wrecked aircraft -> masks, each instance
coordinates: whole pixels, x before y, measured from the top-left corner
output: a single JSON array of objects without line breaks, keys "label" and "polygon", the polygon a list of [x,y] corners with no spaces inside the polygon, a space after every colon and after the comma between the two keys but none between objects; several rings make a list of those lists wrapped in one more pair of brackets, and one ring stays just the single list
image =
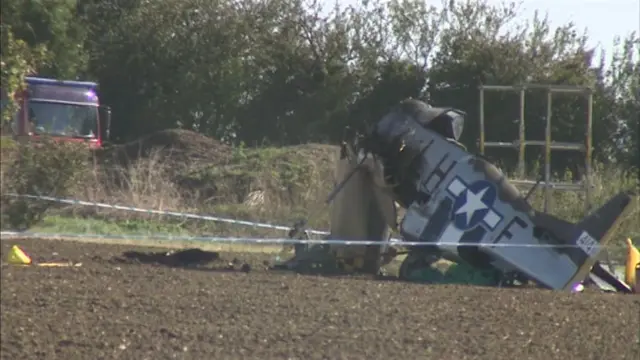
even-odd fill
[{"label": "wrecked aircraft", "polygon": [[[454,108],[434,108],[421,101],[410,99],[402,102],[388,113],[365,135],[343,143],[336,174],[340,184],[331,196],[331,228],[329,239],[379,241],[380,245],[347,246],[343,245],[296,246],[296,255],[286,264],[289,268],[322,267],[331,262],[344,271],[375,274],[398,254],[395,246],[402,246],[402,242],[425,243],[425,246],[408,246],[406,256],[400,268],[399,277],[405,280],[430,281],[426,275],[437,260],[446,259],[472,275],[473,279],[464,281],[494,286],[513,286],[532,282],[542,287],[557,290],[571,290],[593,276],[621,292],[631,292],[631,285],[620,280],[597,261],[603,249],[610,242],[613,231],[632,205],[633,195],[622,191],[578,223],[574,224],[534,209],[516,187],[512,185],[503,173],[483,157],[469,153],[458,141],[463,130],[465,113]],[[305,236],[301,223],[289,234],[293,237]],[[401,242],[390,242],[392,230],[402,236]],[[398,208],[406,209],[404,215],[398,224]],[[636,264],[626,264],[635,269]]]}]

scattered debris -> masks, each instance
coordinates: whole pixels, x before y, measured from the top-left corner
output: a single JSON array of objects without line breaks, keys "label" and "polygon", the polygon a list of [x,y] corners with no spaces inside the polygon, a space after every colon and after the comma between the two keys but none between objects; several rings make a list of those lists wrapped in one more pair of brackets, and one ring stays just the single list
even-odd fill
[{"label": "scattered debris", "polygon": [[148,264],[156,264],[174,267],[178,267],[201,266],[219,260],[220,256],[218,252],[205,251],[197,248],[191,248],[193,249],[179,250],[174,250],[166,252],[151,252],[129,251],[123,253],[123,258],[117,258],[114,260],[121,262],[126,262],[133,261]]}]

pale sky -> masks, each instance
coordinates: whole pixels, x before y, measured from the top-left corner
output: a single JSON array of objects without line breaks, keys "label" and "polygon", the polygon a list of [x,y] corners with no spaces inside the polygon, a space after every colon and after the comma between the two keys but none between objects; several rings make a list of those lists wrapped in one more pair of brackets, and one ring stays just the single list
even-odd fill
[{"label": "pale sky", "polygon": [[[521,9],[525,17],[532,18],[535,10],[548,13],[551,24],[557,26],[573,21],[579,30],[587,28],[589,37],[593,46],[602,46],[609,53],[612,48],[614,37],[618,35],[623,37],[633,31],[640,32],[640,0],[523,0]],[[500,3],[496,0],[490,0],[491,3]]]},{"label": "pale sky", "polygon": [[[624,36],[633,31],[640,33],[640,0],[522,0],[520,8],[524,20],[533,18],[536,9],[543,15],[547,12],[552,26],[559,26],[572,21],[580,31],[587,28],[590,41],[590,45],[602,47],[610,55],[615,35]],[[358,3],[358,0],[338,0],[338,3],[346,5]],[[441,5],[441,0],[423,0],[437,6]],[[330,8],[336,0],[322,0]],[[501,0],[487,0],[492,4],[498,5],[504,1]]]}]

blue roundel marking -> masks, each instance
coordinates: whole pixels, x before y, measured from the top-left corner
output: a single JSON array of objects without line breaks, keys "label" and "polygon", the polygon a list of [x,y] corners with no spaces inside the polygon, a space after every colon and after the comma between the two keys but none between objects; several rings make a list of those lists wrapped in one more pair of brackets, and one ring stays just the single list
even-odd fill
[{"label": "blue roundel marking", "polygon": [[479,180],[469,185],[461,192],[455,198],[451,216],[452,216],[452,222],[456,228],[465,231],[472,229],[482,222],[490,211],[493,211],[493,205],[496,199],[497,195],[495,187],[489,182],[485,180]]}]

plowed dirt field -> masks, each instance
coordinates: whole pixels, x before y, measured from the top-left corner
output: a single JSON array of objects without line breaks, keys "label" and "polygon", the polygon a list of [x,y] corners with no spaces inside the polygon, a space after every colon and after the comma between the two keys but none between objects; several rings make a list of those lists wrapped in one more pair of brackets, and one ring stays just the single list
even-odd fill
[{"label": "plowed dirt field", "polygon": [[[358,278],[304,276],[266,270],[263,263],[274,255],[193,253],[189,259],[175,257],[161,263],[151,252],[167,250],[49,240],[3,240],[1,278],[1,359],[53,359],[76,360],[113,359],[195,359],[202,360],[235,359],[463,359],[511,360],[516,359],[640,359],[640,296],[591,293],[571,294],[537,290],[498,289],[456,286],[435,286]],[[82,263],[80,267],[45,267],[9,265],[3,262],[10,245],[18,244],[37,261],[69,260]],[[184,262],[194,262],[197,258],[209,264],[182,268]],[[228,268],[235,258],[235,267]]]}]

